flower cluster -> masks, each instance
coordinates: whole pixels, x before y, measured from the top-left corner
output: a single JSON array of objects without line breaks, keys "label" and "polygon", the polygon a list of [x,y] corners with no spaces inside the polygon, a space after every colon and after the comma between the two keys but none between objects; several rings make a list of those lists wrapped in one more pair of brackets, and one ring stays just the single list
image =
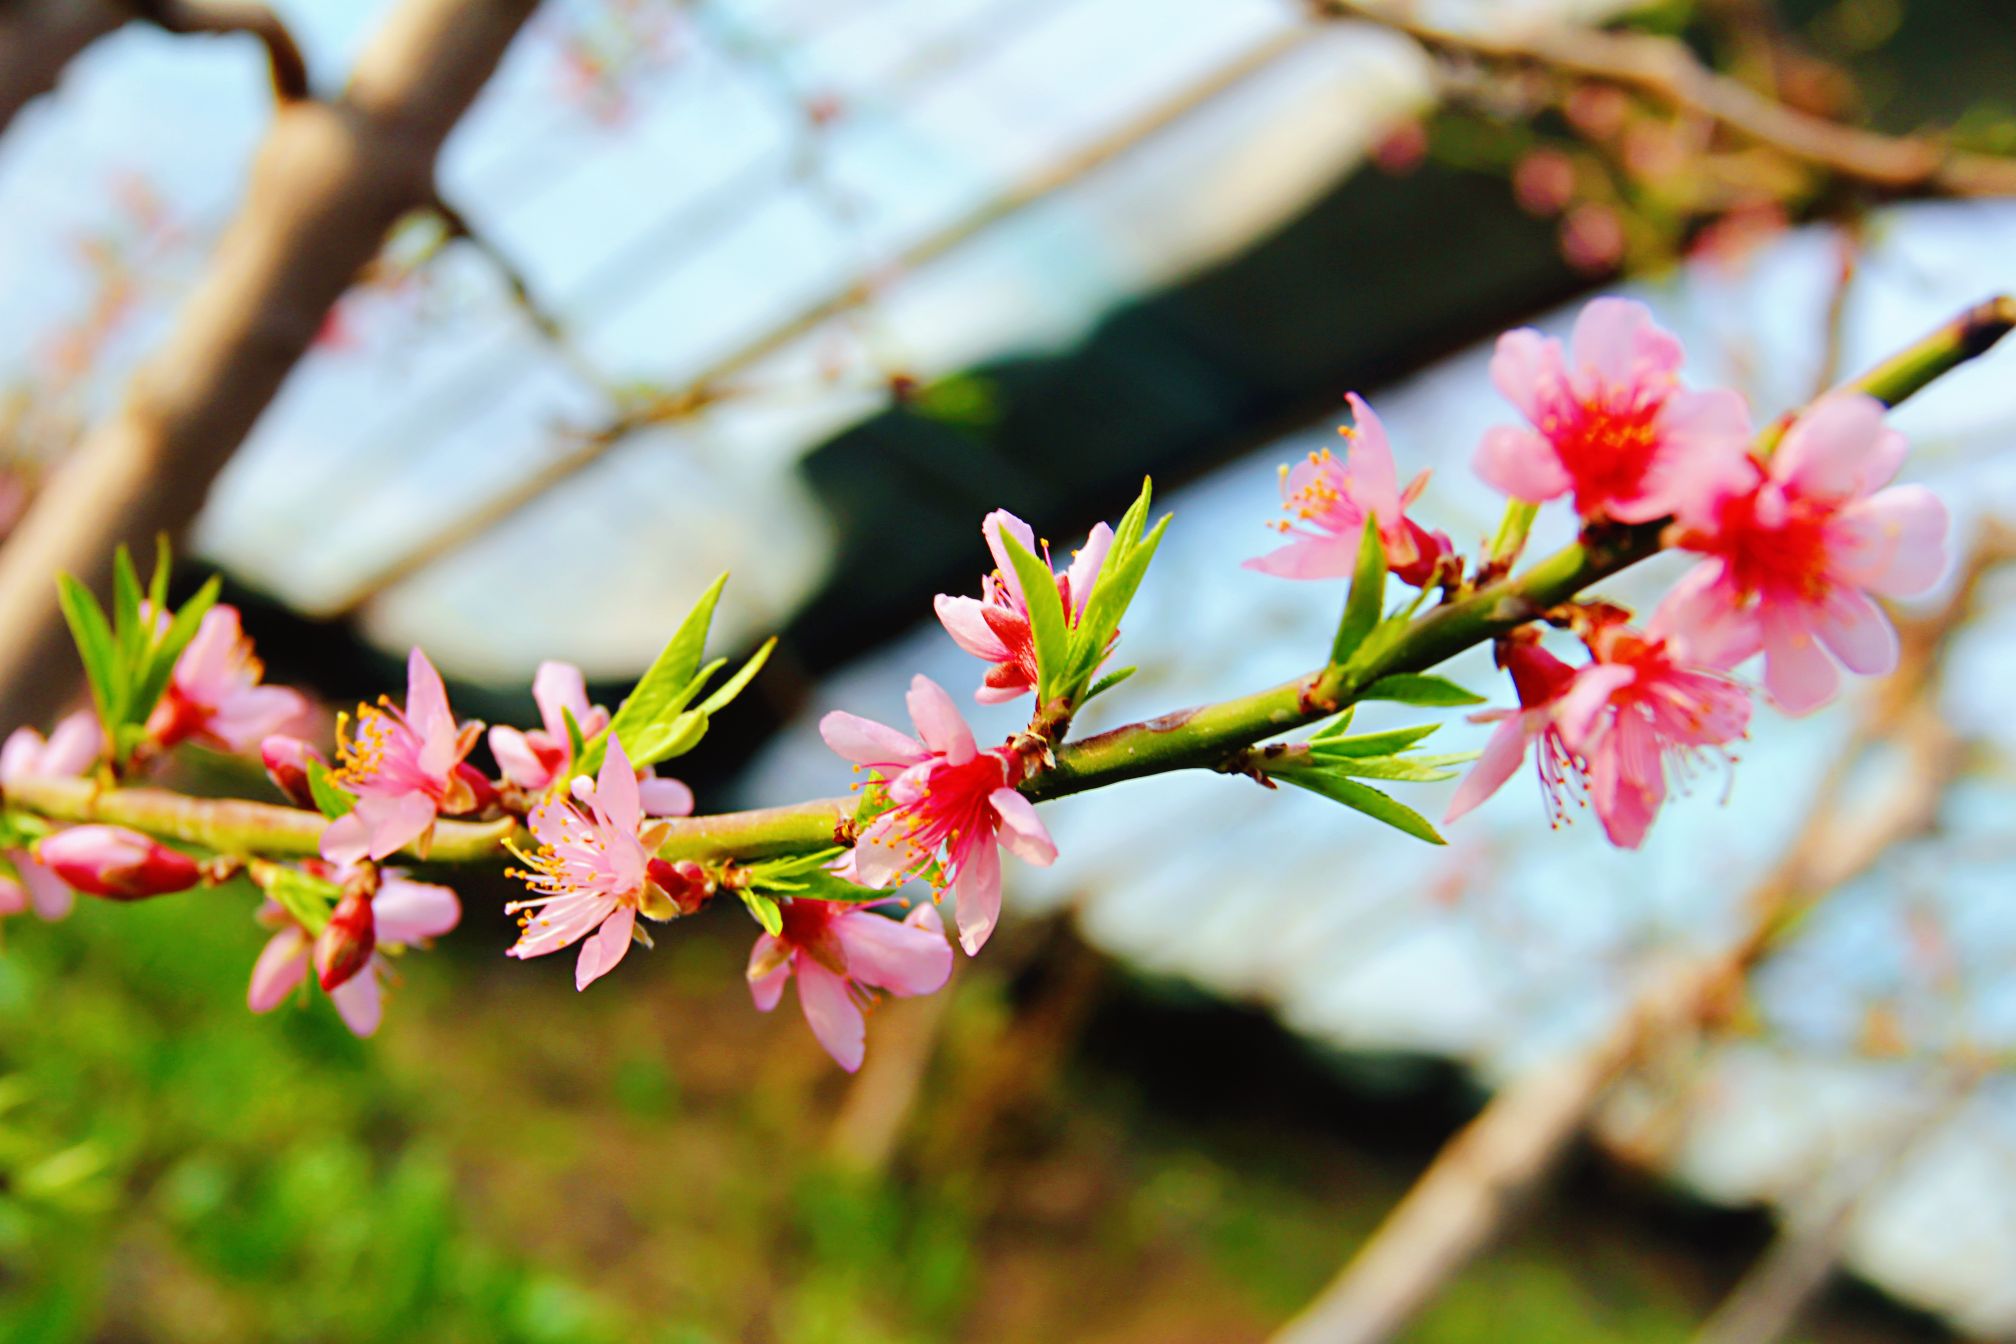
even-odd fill
[{"label": "flower cluster", "polygon": [[[1702,556],[1640,631],[1608,604],[1583,604],[1550,615],[1582,639],[1589,661],[1574,668],[1543,648],[1532,626],[1500,638],[1498,661],[1512,676],[1520,707],[1475,716],[1498,725],[1477,764],[1457,791],[1445,819],[1459,819],[1501,786],[1534,744],[1548,814],[1559,822],[1567,797],[1586,798],[1613,844],[1640,846],[1675,777],[1704,752],[1725,753],[1749,728],[1749,690],[1732,671],[1761,651],[1764,689],[1778,709],[1799,715],[1821,707],[1839,690],[1838,664],[1865,676],[1890,672],[1899,656],[1895,631],[1871,596],[1908,597],[1930,589],[1946,568],[1947,512],[1925,486],[1890,486],[1904,458],[1905,439],[1884,424],[1882,403],[1855,391],[1826,395],[1795,420],[1773,452],[1760,452],[1745,401],[1733,390],[1690,390],[1681,385],[1682,346],[1638,303],[1606,297],[1583,309],[1568,347],[1529,329],[1503,335],[1491,365],[1492,381],[1527,423],[1487,431],[1475,456],[1478,475],[1519,503],[1569,499],[1585,528],[1661,525],[1669,544]],[[1290,578],[1332,577],[1351,572],[1351,541],[1365,517],[1376,517],[1391,569],[1408,578],[1409,539],[1392,531],[1414,495],[1394,496],[1390,448],[1375,416],[1353,397],[1359,430],[1347,470],[1323,456],[1287,475],[1291,506],[1323,530],[1248,565]]]},{"label": "flower cluster", "polygon": [[[531,680],[538,727],[486,726],[457,716],[439,671],[412,649],[403,704],[384,698],[336,721],[333,761],[303,736],[307,698],[267,683],[235,609],[217,603],[216,581],[171,612],[165,561],[145,590],[122,551],[111,615],[71,579],[62,590],[96,705],[43,735],[22,727],[0,747],[0,912],[63,917],[79,892],[119,902],[245,877],[265,896],[256,918],[272,932],[252,971],[247,1004],[263,1014],[314,982],[359,1036],[377,1031],[399,958],[459,925],[458,896],[387,864],[401,855],[459,863],[515,854],[527,895],[504,906],[520,930],[507,955],[527,961],[571,949],[577,990],[609,974],[660,925],[697,914],[726,893],[761,926],[745,970],[755,1006],[769,1012],[792,982],[813,1037],[846,1070],[863,1063],[867,1012],[881,995],[926,995],[946,985],[957,961],[937,904],[949,894],[958,950],[980,954],[1003,916],[1003,852],[1039,868],[1059,857],[1038,801],[1157,771],[1198,766],[1306,789],[1416,837],[1440,843],[1427,819],[1366,781],[1450,780],[1469,757],[1412,754],[1436,723],[1350,735],[1351,707],[1364,698],[1446,708],[1480,699],[1428,670],[1458,646],[1492,642],[1517,704],[1473,715],[1494,729],[1447,806],[1450,822],[1478,807],[1533,757],[1550,818],[1586,804],[1616,846],[1642,845],[1670,793],[1705,761],[1727,761],[1752,724],[1752,690],[1740,673],[1758,655],[1767,699],[1788,714],[1813,711],[1837,694],[1842,671],[1881,675],[1898,662],[1898,638],[1877,600],[1924,593],[1946,567],[1946,509],[1924,486],[1892,484],[1906,451],[1876,398],[1853,390],[1826,395],[1775,433],[1758,434],[1739,394],[1684,386],[1682,346],[1637,303],[1601,298],[1584,309],[1567,344],[1524,329],[1500,338],[1490,377],[1521,419],[1482,436],[1474,469],[1510,499],[1498,536],[1474,562],[1416,516],[1429,474],[1402,485],[1392,442],[1374,409],[1353,393],[1342,458],[1322,449],[1282,472],[1283,543],[1245,568],[1289,580],[1348,580],[1343,610],[1324,666],[1276,690],[1123,728],[1092,742],[1067,741],[1078,712],[1134,671],[1105,669],[1168,519],[1150,525],[1148,487],[1115,525],[1096,524],[1061,573],[1029,524],[1001,509],[979,529],[992,563],[975,596],[938,595],[934,611],[956,646],[985,664],[973,697],[987,707],[1032,697],[1024,727],[983,742],[944,687],[920,674],[906,693],[911,732],[837,709],[819,720],[821,737],[858,775],[851,798],[697,818],[693,791],[658,768],[689,749],[765,664],[769,643],[720,684],[703,651],[721,583],[712,586],[614,713],[592,702],[580,668],[547,661]],[[183,744],[257,756],[295,812],[118,789]],[[1697,559],[1646,618],[1580,592],[1600,573],[1665,548]],[[1558,499],[1573,511],[1583,548],[1512,576],[1538,508]],[[1304,742],[1266,740],[1327,718]],[[932,897],[906,903],[897,890],[917,879]],[[1390,578],[1415,591],[1390,603]]]}]

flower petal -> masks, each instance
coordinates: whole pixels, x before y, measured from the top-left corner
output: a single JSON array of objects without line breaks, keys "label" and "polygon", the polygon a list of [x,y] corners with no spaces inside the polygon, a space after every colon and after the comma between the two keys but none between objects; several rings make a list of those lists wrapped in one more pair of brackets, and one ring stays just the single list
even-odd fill
[{"label": "flower petal", "polygon": [[1030,526],[1015,515],[1005,510],[994,510],[983,519],[982,532],[1002,580],[1018,609],[1027,611],[1027,602],[1019,577],[1001,537],[1004,530],[1015,538],[1025,550],[1036,553],[1036,539]]},{"label": "flower petal", "polygon": [[618,906],[596,933],[583,941],[577,962],[575,978],[578,992],[611,970],[623,959],[629,948],[636,912],[631,906]]},{"label": "flower petal", "polygon": [[974,656],[991,662],[1008,658],[1009,652],[986,619],[986,604],[978,599],[940,594],[934,598],[934,611],[949,635],[962,650]]},{"label": "flower petal", "polygon": [[1032,866],[1045,867],[1053,863],[1059,852],[1031,801],[1015,789],[1003,787],[989,794],[989,802],[998,820],[997,838],[1001,846]]},{"label": "flower petal", "polygon": [[1796,717],[1816,710],[1832,699],[1839,689],[1839,672],[1798,612],[1767,611],[1763,625],[1763,645],[1766,659],[1765,688],[1773,703],[1783,712]]},{"label": "flower petal", "polygon": [[929,754],[921,743],[891,727],[844,711],[831,711],[820,719],[820,733],[827,746],[845,759],[862,766],[907,766],[925,758]]},{"label": "flower petal", "polygon": [[681,817],[691,815],[694,810],[696,801],[692,789],[681,780],[648,773],[639,780],[638,789],[643,813],[648,817]]},{"label": "flower petal", "polygon": [[1081,617],[1115,537],[1110,526],[1102,522],[1092,528],[1083,547],[1077,551],[1067,571],[1067,583],[1071,597],[1071,608],[1068,614],[1073,625]]},{"label": "flower petal", "polygon": [[1486,431],[1472,462],[1477,475],[1495,489],[1512,498],[1535,503],[1550,500],[1568,492],[1572,483],[1551,443],[1530,430],[1509,426],[1496,426]]},{"label": "flower petal", "polygon": [[1950,521],[1945,504],[1933,491],[1920,484],[1889,487],[1842,510],[1830,530],[1830,553],[1837,576],[1888,597],[1918,596],[1936,585],[1948,566],[1947,543]]},{"label": "flower petal", "polygon": [[[855,981],[903,996],[933,993],[944,985],[951,972],[954,958],[940,926],[935,930],[905,921],[900,922],[868,911],[848,911],[837,918],[833,928],[845,954],[848,973]],[[918,909],[936,913],[928,903]]]},{"label": "flower petal", "polygon": [[1886,675],[1896,669],[1900,651],[1897,632],[1885,613],[1862,590],[1837,584],[1814,619],[1814,633],[1851,672],[1867,676]]},{"label": "flower petal", "polygon": [[256,1014],[263,1014],[278,1006],[304,979],[308,968],[310,943],[304,931],[297,926],[289,926],[273,935],[265,945],[252,970],[247,999],[249,1010]]},{"label": "flower petal", "polygon": [[998,847],[985,837],[975,837],[960,856],[955,884],[956,906],[955,913],[961,945],[969,956],[976,954],[988,939],[998,920],[1001,902],[1001,872]]},{"label": "flower petal", "polygon": [[801,1009],[816,1039],[843,1069],[853,1072],[859,1069],[865,1054],[865,1023],[860,1010],[849,993],[846,980],[807,957],[802,959],[797,967],[798,990]]},{"label": "flower petal", "polygon": [[585,733],[590,709],[584,675],[580,668],[568,663],[550,660],[539,663],[532,684],[533,695],[546,732],[554,741],[563,743],[569,741],[563,711],[570,711]]},{"label": "flower petal", "polygon": [[608,739],[605,757],[598,775],[592,804],[617,830],[635,833],[641,824],[642,810],[637,775],[618,737],[612,733]]},{"label": "flower petal", "polygon": [[1242,568],[1282,578],[1297,580],[1320,580],[1347,577],[1354,572],[1358,537],[1341,533],[1334,536],[1317,537],[1301,536],[1268,554],[1243,561]]},{"label": "flower petal", "polygon": [[1544,720],[1544,712],[1513,712],[1497,725],[1477,761],[1459,785],[1444,816],[1444,824],[1450,824],[1467,814],[1495,793],[1511,776],[1523,761],[1534,731],[1532,725]]},{"label": "flower petal", "polygon": [[457,895],[448,887],[391,876],[388,872],[372,900],[372,910],[376,939],[381,944],[408,944],[445,934],[457,926],[461,912]]},{"label": "flower petal", "polygon": [[382,1020],[382,989],[378,972],[382,960],[373,956],[361,973],[354,975],[330,992],[330,998],[349,1030],[361,1039],[374,1035]]},{"label": "flower petal", "polygon": [[947,692],[935,682],[921,674],[914,677],[905,701],[925,747],[944,755],[948,763],[955,766],[964,764],[975,756],[977,748],[972,734],[955,703]]}]

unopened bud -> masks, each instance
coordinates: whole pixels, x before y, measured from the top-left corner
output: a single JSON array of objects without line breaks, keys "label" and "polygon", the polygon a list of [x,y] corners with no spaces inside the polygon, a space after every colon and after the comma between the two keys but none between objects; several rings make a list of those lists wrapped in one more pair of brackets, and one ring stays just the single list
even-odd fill
[{"label": "unopened bud", "polygon": [[192,888],[202,877],[197,861],[138,832],[121,827],[93,824],[70,828],[39,840],[33,850],[35,858],[75,890],[115,900],[136,900]]},{"label": "unopened bud", "polygon": [[703,866],[691,860],[671,861],[653,858],[646,869],[650,881],[666,894],[680,915],[691,915],[703,908],[716,893],[717,883]]},{"label": "unopened bud", "polygon": [[309,778],[310,764],[327,766],[327,760],[314,748],[299,738],[277,734],[265,738],[261,745],[261,758],[269,778],[280,791],[297,807],[314,808],[316,804]]},{"label": "unopened bud", "polygon": [[375,949],[375,922],[370,892],[359,884],[347,888],[337,903],[328,922],[315,940],[312,956],[319,983],[325,991],[333,990],[353,977],[366,967]]}]

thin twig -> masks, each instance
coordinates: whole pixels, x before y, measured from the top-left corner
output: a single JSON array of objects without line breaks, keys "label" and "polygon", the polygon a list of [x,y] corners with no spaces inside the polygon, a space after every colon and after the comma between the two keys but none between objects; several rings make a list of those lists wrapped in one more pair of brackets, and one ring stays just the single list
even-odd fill
[{"label": "thin twig", "polygon": [[1422,22],[1389,5],[1349,0],[1312,0],[1318,13],[1369,21],[1410,36],[1432,51],[1513,66],[1540,66],[1567,75],[1614,85],[1708,120],[1793,158],[1888,193],[1978,197],[2016,196],[2016,160],[1958,150],[1927,137],[1895,137],[1834,122],[1780,103],[1702,65],[1684,44],[1665,37],[1559,25],[1513,37],[1462,32]]},{"label": "thin twig", "polygon": [[305,57],[286,26],[267,5],[246,0],[125,0],[135,14],[169,32],[178,34],[249,35],[260,41],[266,50],[276,99],[284,103],[307,99],[311,93]]}]

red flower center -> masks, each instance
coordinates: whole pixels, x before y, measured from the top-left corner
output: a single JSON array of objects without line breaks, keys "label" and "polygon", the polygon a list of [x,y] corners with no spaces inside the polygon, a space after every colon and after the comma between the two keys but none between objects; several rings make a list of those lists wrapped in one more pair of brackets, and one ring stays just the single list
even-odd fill
[{"label": "red flower center", "polygon": [[1665,397],[1640,395],[1621,403],[1600,396],[1555,404],[1544,413],[1538,428],[1551,443],[1570,478],[1578,511],[1585,515],[1595,514],[1616,501],[1636,498],[1641,492],[1661,441],[1657,422]]}]

